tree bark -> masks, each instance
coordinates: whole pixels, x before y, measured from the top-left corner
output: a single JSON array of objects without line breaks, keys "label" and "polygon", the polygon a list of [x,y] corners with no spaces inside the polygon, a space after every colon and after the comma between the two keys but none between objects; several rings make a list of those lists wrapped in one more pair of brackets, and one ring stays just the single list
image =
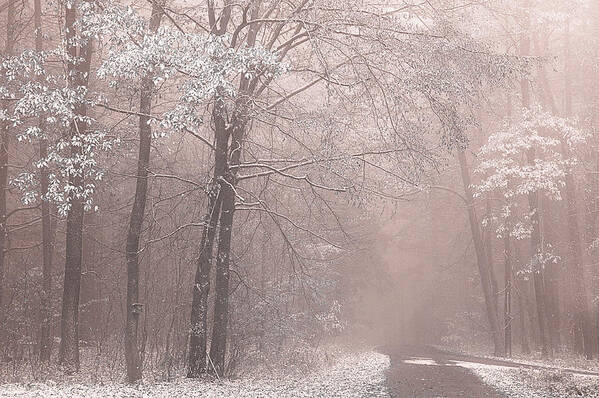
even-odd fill
[{"label": "tree bark", "polygon": [[[561,338],[560,331],[561,327],[560,304],[560,274],[559,269],[560,265],[552,263],[545,264],[544,274],[548,336],[550,340],[550,346],[559,351],[561,344]],[[540,68],[540,77],[542,90],[540,92],[542,100],[545,104],[549,106],[554,115],[558,114],[557,108],[546,76],[544,68]],[[543,228],[546,232],[544,241],[553,242],[556,240],[550,235],[553,229],[550,224],[554,221],[551,216],[555,212],[550,209],[542,212],[541,217],[544,223]],[[541,52],[537,41],[535,40],[537,51]],[[547,201],[545,208],[551,206],[550,202]],[[548,228],[544,225],[550,225]]]},{"label": "tree bark", "polygon": [[525,300],[523,292],[519,289],[518,296],[519,322],[520,324],[520,346],[522,354],[530,354],[530,347],[528,337],[528,331],[526,327],[526,313],[527,309],[525,304]]},{"label": "tree bark", "polygon": [[[65,261],[64,282],[62,304],[61,331],[61,340],[59,354],[59,362],[64,368],[66,372],[71,373],[79,370],[79,338],[78,333],[79,299],[81,282],[83,230],[84,220],[84,198],[71,192],[69,197],[70,206],[67,215]],[[79,51],[74,43],[76,12],[76,3],[65,4],[65,36],[69,58],[67,68],[69,87],[73,89],[80,86],[87,87],[91,63],[91,56],[92,44],[90,39],[80,46]],[[87,128],[86,123],[81,121],[72,121],[68,134],[68,138],[84,134]],[[76,187],[84,187],[84,177],[81,172],[74,171],[69,174],[69,185]],[[74,112],[81,117],[86,117],[87,111],[85,104],[77,104]],[[82,147],[72,145],[70,157],[77,158],[82,155]],[[79,63],[75,63],[76,59],[80,59]]]},{"label": "tree bark", "polygon": [[[42,197],[41,206],[42,238],[42,283],[41,306],[42,316],[41,321],[40,342],[39,357],[42,362],[49,362],[51,357],[52,345],[51,331],[53,310],[52,303],[52,270],[53,240],[52,223],[50,211],[50,202]],[[35,47],[37,52],[41,52],[43,49],[41,10],[41,0],[34,0]],[[48,194],[49,182],[48,167],[42,167],[40,171],[40,183],[42,196]],[[48,156],[48,143],[46,137],[41,137],[39,145],[39,154],[41,160]],[[39,124],[40,130],[44,130],[43,115],[39,120]]]},{"label": "tree bark", "polygon": [[494,304],[496,308],[496,313],[499,313],[498,306],[499,299],[498,286],[497,279],[495,275],[495,270],[493,264],[493,240],[494,230],[491,221],[492,210],[491,206],[491,202],[488,196],[485,201],[486,203],[486,213],[485,217],[487,218],[488,222],[484,229],[484,242],[485,250],[487,257],[487,265],[488,269],[489,277],[491,284],[494,299]]},{"label": "tree bark", "polygon": [[[547,336],[547,321],[544,279],[544,272],[540,265],[536,270],[533,270],[533,282],[535,297],[537,316],[539,326],[542,354],[545,358],[551,354],[550,342]],[[537,257],[542,249],[541,244],[541,234],[539,221],[539,196],[538,192],[529,192],[528,199],[532,229],[530,241],[531,243],[531,260]],[[529,82],[523,79],[519,82],[521,86],[522,106],[527,109],[530,108],[531,103]],[[520,56],[530,56],[530,38],[524,33],[520,43]],[[527,161],[533,165],[536,156],[534,147],[527,151]]]},{"label": "tree bark", "polygon": [[[208,203],[204,221],[199,256],[197,262],[191,312],[191,330],[189,352],[188,377],[195,378],[206,371],[206,364],[208,325],[207,319],[208,309],[208,300],[210,288],[210,277],[212,265],[214,239],[218,222],[220,215],[222,198],[221,194],[222,188],[221,186],[227,163],[229,132],[226,128],[226,122],[224,116],[224,102],[217,97],[213,111],[213,117],[215,128],[216,145],[215,156],[215,164],[211,186],[208,197]],[[212,359],[209,367],[213,366]]]},{"label": "tree bark", "polygon": [[[594,167],[585,176],[586,183],[585,194],[585,245],[587,248],[591,248],[596,238],[596,222],[599,211],[599,177],[599,152],[592,151],[590,160]],[[593,344],[592,344],[594,355],[599,355],[599,329],[599,301],[594,306],[594,316],[590,318],[596,322],[595,326],[590,320],[591,326],[594,329],[592,334]],[[597,249],[592,250],[586,249],[591,251],[586,255],[590,264],[596,256],[593,252]]]},{"label": "tree bark", "polygon": [[[551,355],[550,340],[548,337],[547,322],[547,315],[545,293],[544,271],[541,265],[537,264],[535,269],[533,269],[533,283],[537,315],[537,319],[539,326],[541,350],[544,357]],[[531,259],[537,258],[541,251],[541,238],[539,220],[538,192],[531,192],[528,196],[529,207],[531,214],[530,219],[532,224],[531,243]],[[528,152],[529,162],[534,162],[534,148]]]},{"label": "tree bark", "polygon": [[504,345],[504,349],[506,356],[511,357],[512,353],[512,309],[511,311],[512,303],[512,259],[510,239],[509,233],[505,233],[504,238],[503,236],[504,244],[505,267],[504,272]]},{"label": "tree bark", "polygon": [[[133,205],[130,214],[128,231],[126,243],[127,289],[126,307],[127,311],[125,329],[125,351],[127,374],[127,378],[130,383],[134,383],[142,378],[142,366],[138,341],[138,326],[142,308],[139,302],[139,247],[142,227],[145,211],[148,186],[148,170],[150,162],[150,156],[152,135],[151,126],[149,125],[154,86],[152,74],[143,78],[141,83],[140,98],[139,137],[140,141],[138,151],[138,163],[136,181],[136,188]],[[158,29],[162,15],[162,9],[157,3],[153,2],[149,28],[150,32],[154,32]]]},{"label": "tree bark", "polygon": [[[548,330],[548,336],[551,340],[551,345],[556,352],[559,352],[561,345],[561,318],[560,303],[561,299],[560,284],[562,277],[560,270],[563,265],[561,262],[550,262],[545,265],[545,280]],[[552,215],[560,214],[556,204],[545,198],[543,209],[541,213],[544,233],[544,241],[554,245],[558,238],[551,232],[556,231],[555,225],[557,221]]]},{"label": "tree bark", "polygon": [[[50,361],[52,346],[52,319],[53,315],[52,296],[52,270],[54,239],[49,200],[42,200],[41,207],[42,237],[42,306],[42,320],[40,342],[40,360],[46,362]],[[41,191],[47,194],[49,185],[48,168],[42,168],[40,174]],[[48,154],[47,141],[43,138],[40,144],[40,158],[46,158]]]},{"label": "tree bark", "polygon": [[[520,342],[521,352],[525,354],[530,353],[526,324],[526,308],[525,301],[528,297],[524,298],[524,293],[522,290],[522,284],[517,277],[514,279],[514,264],[518,265],[517,269],[521,269],[518,243],[515,239],[513,247],[515,252],[512,256],[510,238],[509,234],[504,238],[505,262],[505,276],[506,280],[505,301],[504,305],[505,315],[504,321],[505,327],[505,336],[506,354],[511,356],[513,343],[513,329],[512,324],[513,318],[512,314],[513,298],[513,293],[515,290],[518,301],[518,313],[520,333]],[[508,120],[512,120],[513,107],[511,95],[507,95],[507,115]],[[509,334],[508,331],[508,320],[509,322]],[[508,348],[509,343],[509,352]]]},{"label": "tree bark", "polygon": [[[567,209],[568,227],[569,238],[568,242],[571,259],[571,268],[574,285],[574,319],[575,335],[580,335],[579,339],[582,346],[576,347],[579,353],[584,353],[588,360],[593,357],[592,326],[590,323],[590,309],[588,305],[587,298],[585,278],[583,264],[583,256],[578,219],[574,178],[569,170],[566,174],[566,184],[565,188]],[[566,145],[562,143],[562,151],[568,157],[569,151]]]},{"label": "tree bark", "polygon": [[495,355],[503,355],[503,347],[501,335],[499,328],[499,322],[497,312],[496,299],[493,294],[492,282],[490,280],[489,267],[481,233],[477,216],[473,201],[473,196],[471,188],[470,172],[468,168],[464,151],[460,150],[458,153],[458,157],[464,189],[468,215],[473,241],[475,248],[479,273],[486,306],[486,310],[494,345],[494,351]]},{"label": "tree bark", "polygon": [[[583,263],[584,259],[578,219],[577,196],[577,188],[571,168],[566,173],[565,180],[565,185],[568,223],[569,241],[569,245],[572,261],[571,265],[574,282],[574,311],[575,333],[580,335],[579,339],[582,343],[582,347],[577,347],[579,353],[584,353],[587,359],[593,358],[593,336],[589,304],[587,300],[587,295],[585,279],[584,267]],[[570,42],[569,21],[566,25],[565,62],[565,116],[569,118],[572,114],[572,96]],[[562,140],[561,146],[564,157],[570,158],[570,151],[566,143]]]},{"label": "tree bark", "polygon": [[[4,292],[5,254],[7,247],[8,232],[7,225],[7,211],[6,194],[8,186],[8,159],[10,128],[10,122],[4,121],[0,123],[0,227],[0,321],[5,322],[6,314],[3,299]],[[5,52],[7,56],[13,55],[14,50],[16,2],[15,0],[8,0],[7,9],[6,31]],[[10,101],[3,101],[2,105],[3,111],[7,111],[10,106]],[[0,343],[4,344],[4,326],[2,326],[0,333]]]},{"label": "tree bark", "polygon": [[[592,326],[590,320],[590,310],[587,299],[587,290],[584,273],[582,244],[580,234],[577,207],[577,199],[575,182],[571,170],[567,170],[565,178],[565,192],[567,209],[568,231],[569,238],[568,243],[571,262],[570,266],[572,279],[574,284],[574,318],[574,332],[577,352],[585,355],[587,359],[591,359],[593,355]],[[566,144],[562,141],[562,152],[566,158],[570,158],[570,151]]]},{"label": "tree bark", "polygon": [[[590,359],[593,355],[593,343],[591,318],[589,305],[587,299],[587,290],[584,272],[584,258],[578,217],[577,198],[577,188],[571,168],[565,172],[565,194],[567,214],[568,234],[568,245],[570,256],[569,266],[574,287],[574,332],[575,348],[577,352],[583,354]],[[569,118],[572,114],[572,96],[570,72],[569,39],[569,28],[567,24],[566,33],[566,52],[565,57],[566,61],[565,76],[565,103],[564,116]],[[545,100],[554,115],[559,115],[558,108],[546,75],[544,68],[540,68],[540,76]],[[563,138],[561,144],[561,152],[565,159],[569,159],[571,155],[570,150]]]},{"label": "tree bark", "polygon": [[[237,111],[232,118],[230,125],[231,133],[231,142],[229,152],[229,161],[223,177],[221,186],[222,204],[220,219],[220,224],[216,270],[216,277],[214,318],[210,356],[213,362],[216,373],[220,376],[224,375],[226,369],[225,362],[227,347],[229,309],[229,285],[231,246],[236,194],[235,188],[237,183],[236,178],[236,169],[231,170],[231,166],[236,166],[240,164],[242,149],[242,142],[247,124],[248,104],[237,104]],[[248,88],[242,80],[240,92],[244,92]]]},{"label": "tree bark", "polygon": [[[210,356],[215,371],[219,376],[224,375],[225,371],[229,315],[229,283],[232,234],[236,194],[236,179],[237,169],[230,166],[239,166],[243,147],[243,141],[249,119],[252,103],[251,99],[259,79],[243,76],[240,80],[238,93],[232,111],[232,115],[227,127],[231,141],[228,151],[228,159],[223,176],[220,180],[222,201],[221,206],[216,272],[214,317]],[[252,24],[248,31],[246,42],[248,47],[254,47],[259,28],[259,24]],[[260,1],[251,8],[251,19],[257,19],[260,12]]]},{"label": "tree bark", "polygon": [[[521,280],[520,278],[516,278],[513,285],[516,289],[518,300],[520,331],[520,344],[522,353],[526,354],[530,354],[530,346],[528,336],[529,331],[526,326],[527,314],[528,313],[531,326],[530,331],[531,337],[534,341],[536,321],[535,323],[530,315],[534,313],[534,309],[530,311],[530,296],[528,288],[528,281]],[[522,271],[522,263],[520,246],[518,240],[513,241],[514,259],[518,265],[517,269]]]},{"label": "tree bark", "polygon": [[218,242],[218,250],[216,268],[216,272],[214,318],[210,355],[215,371],[219,376],[223,376],[225,372],[225,359],[228,329],[228,315],[230,263],[230,255],[232,231],[235,197],[235,192],[232,184],[232,180],[228,178],[226,183],[221,187],[222,203],[222,208],[220,218],[220,226]]}]

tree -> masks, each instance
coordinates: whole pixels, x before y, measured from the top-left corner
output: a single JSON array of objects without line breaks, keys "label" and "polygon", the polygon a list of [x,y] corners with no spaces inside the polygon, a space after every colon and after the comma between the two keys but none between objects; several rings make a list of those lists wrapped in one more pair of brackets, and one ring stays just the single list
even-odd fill
[{"label": "tree", "polygon": [[[10,121],[6,120],[2,120],[0,124],[0,227],[0,317],[4,318],[3,289],[4,282],[5,254],[7,246],[8,233],[7,222],[7,201],[6,196],[8,185],[8,162],[10,131]],[[4,51],[7,56],[13,55],[14,43],[16,38],[15,34],[16,26],[15,22],[16,8],[15,10],[16,2],[12,0],[9,0],[7,6],[6,34]],[[2,105],[2,113],[7,113],[11,102],[5,98]]]},{"label": "tree", "polygon": [[[75,119],[71,122],[69,131],[65,133],[71,142],[70,155],[75,161],[75,169],[68,173],[68,184],[76,189],[69,191],[69,203],[66,215],[66,235],[65,268],[62,304],[61,331],[61,339],[59,355],[59,361],[68,372],[79,371],[79,337],[78,330],[79,300],[82,266],[82,256],[85,198],[77,189],[85,186],[84,174],[77,162],[84,154],[81,145],[88,128],[86,119],[87,113],[87,107],[85,103],[81,102],[75,105]],[[87,91],[90,72],[92,52],[92,38],[78,38],[76,33],[77,3],[73,2],[65,4],[65,35],[67,55],[67,70],[68,88],[74,92]]]},{"label": "tree", "polygon": [[498,298],[495,297],[490,276],[488,258],[485,248],[480,229],[480,223],[477,217],[475,209],[471,184],[470,172],[466,162],[464,151],[460,149],[458,156],[462,180],[464,187],[466,203],[471,232],[476,254],[478,269],[486,306],[486,311],[493,340],[495,356],[504,354],[496,303]]},{"label": "tree", "polygon": [[[127,313],[125,329],[125,352],[127,367],[127,376],[130,383],[140,380],[142,376],[142,366],[138,344],[138,326],[141,307],[139,300],[139,250],[141,233],[147,198],[152,132],[150,124],[150,117],[154,86],[152,74],[147,74],[141,82],[139,113],[139,133],[138,164],[136,178],[136,187],[133,205],[131,211],[126,245],[127,279],[127,296],[126,305]],[[152,5],[152,9],[149,26],[149,34],[155,34],[159,26],[162,16],[162,6],[155,1]]]},{"label": "tree", "polygon": [[[50,202],[47,200],[42,200],[41,207],[43,261],[42,272],[42,294],[41,298],[42,316],[42,322],[40,336],[40,360],[49,363],[52,349],[51,329],[53,308],[52,305],[52,268],[53,242],[52,221],[50,211]],[[40,53],[43,51],[42,22],[42,5],[41,0],[34,0],[35,48],[36,52]],[[48,195],[49,183],[48,169],[43,166],[40,171],[40,188],[42,195]],[[47,138],[41,137],[39,144],[39,155],[40,159],[44,159],[48,157],[48,143]],[[44,131],[44,115],[39,116],[39,130]]]},{"label": "tree", "polygon": [[[541,240],[538,223],[538,194],[556,202],[561,200],[561,190],[567,183],[569,166],[577,161],[574,157],[564,155],[562,148],[563,143],[571,148],[586,140],[586,133],[575,126],[569,120],[553,116],[537,108],[531,110],[524,110],[521,121],[507,126],[506,130],[495,133],[489,137],[487,144],[481,150],[482,160],[478,168],[480,174],[488,173],[477,188],[477,192],[490,192],[495,191],[501,193],[506,201],[502,214],[503,220],[499,224],[499,232],[510,234],[518,239],[530,238],[535,246],[538,239],[539,245],[530,260],[528,271],[532,274],[533,278],[537,277],[535,288],[544,291],[543,280],[540,276],[543,272],[546,265],[554,262],[558,259],[552,252],[551,247],[540,244]],[[527,197],[533,205],[531,211],[508,228],[504,222],[508,217],[513,218],[519,211],[518,197]],[[549,342],[545,341],[544,355],[548,355]],[[537,300],[537,308],[541,299],[544,304],[545,297],[541,295]],[[544,314],[545,306],[541,304],[543,310],[538,313],[539,318]],[[536,193],[531,201],[531,193]],[[541,328],[543,334],[548,331]],[[522,162],[522,158],[526,158],[526,162]]]},{"label": "tree", "polygon": [[[417,134],[421,112],[440,116],[440,120],[428,123],[431,128],[442,135],[447,145],[463,139],[460,130],[465,121],[446,111],[447,98],[460,91],[464,102],[468,101],[480,81],[475,75],[494,81],[503,79],[509,72],[501,67],[489,74],[488,65],[498,60],[488,52],[482,58],[456,44],[463,36],[440,23],[431,28],[425,24],[414,26],[393,18],[393,13],[375,13],[363,10],[359,7],[330,8],[317,3],[318,15],[310,14],[308,2],[279,9],[258,1],[240,8],[225,2],[220,7],[210,2],[207,18],[209,29],[219,35],[230,32],[230,47],[266,48],[275,52],[277,62],[293,62],[294,87],[281,94],[273,85],[273,79],[259,69],[255,74],[240,75],[236,81],[236,98],[220,95],[213,100],[212,107],[226,110],[215,114],[214,127],[219,126],[218,118],[221,113],[227,116],[223,131],[214,130],[216,138],[223,134],[229,141],[228,154],[219,192],[222,198],[217,250],[215,315],[211,351],[217,358],[211,358],[218,373],[224,371],[227,331],[230,254],[236,203],[254,211],[264,211],[272,217],[276,217],[262,200],[250,201],[239,194],[240,188],[254,198],[260,196],[248,191],[247,183],[256,179],[282,178],[301,183],[312,190],[346,192],[347,187],[315,183],[308,175],[296,174],[326,161],[326,157],[320,160],[310,153],[308,159],[286,159],[277,163],[267,152],[264,161],[252,161],[253,153],[247,154],[248,143],[259,137],[258,128],[262,118],[273,119],[268,122],[282,125],[286,118],[282,116],[291,109],[290,103],[328,86],[342,110],[344,96],[358,102],[368,115],[367,133],[391,143],[391,148],[369,148],[365,140],[358,144],[366,147],[365,153],[380,154],[389,165],[410,164],[399,172],[388,172],[398,178],[402,172],[408,175],[401,184],[405,187],[417,179],[417,170],[435,161],[427,137]],[[447,70],[435,59],[438,54],[449,56],[461,65],[470,57],[472,68]],[[406,71],[404,75],[389,74],[375,65],[381,64],[391,69],[396,66]],[[339,155],[338,162],[358,158],[357,154],[348,153]],[[194,332],[206,322],[192,322]],[[192,309],[192,314],[203,314],[203,308]],[[208,220],[214,206],[210,206],[204,219]],[[192,350],[190,359],[203,357]],[[431,103],[424,111],[420,105],[423,101]],[[202,342],[207,332],[197,331]],[[441,81],[433,78],[443,69]],[[196,275],[196,288],[203,277]],[[198,297],[207,297],[208,293],[197,292]],[[198,351],[203,352],[204,345],[200,342]],[[209,290],[209,283],[199,284]],[[198,299],[193,302],[199,306],[202,300]],[[426,65],[422,70],[414,65]],[[406,57],[414,57],[406,64]],[[474,48],[479,44],[468,42]],[[301,137],[293,136],[301,143]],[[356,35],[352,29],[360,30]]]}]

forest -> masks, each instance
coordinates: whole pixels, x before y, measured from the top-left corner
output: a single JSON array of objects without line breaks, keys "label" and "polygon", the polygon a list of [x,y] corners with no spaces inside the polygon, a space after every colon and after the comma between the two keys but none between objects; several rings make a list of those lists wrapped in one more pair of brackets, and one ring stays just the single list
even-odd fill
[{"label": "forest", "polygon": [[283,0],[0,0],[0,397],[599,397],[599,3],[591,0]]}]

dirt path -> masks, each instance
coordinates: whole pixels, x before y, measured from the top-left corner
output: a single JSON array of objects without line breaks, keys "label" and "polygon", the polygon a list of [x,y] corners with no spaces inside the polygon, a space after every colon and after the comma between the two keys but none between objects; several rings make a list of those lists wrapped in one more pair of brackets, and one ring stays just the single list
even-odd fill
[{"label": "dirt path", "polygon": [[467,369],[456,365],[454,361],[461,361],[465,359],[428,347],[402,347],[402,348],[383,350],[391,359],[391,364],[387,377],[387,385],[392,397],[403,398],[431,398],[444,397],[449,398],[458,397],[481,398],[485,397],[498,398],[503,397],[497,391],[483,383],[480,379]]}]

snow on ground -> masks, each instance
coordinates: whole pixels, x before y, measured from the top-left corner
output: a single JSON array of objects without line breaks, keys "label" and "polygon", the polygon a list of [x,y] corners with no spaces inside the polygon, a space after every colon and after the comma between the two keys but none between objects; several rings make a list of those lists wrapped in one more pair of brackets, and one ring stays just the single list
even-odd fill
[{"label": "snow on ground", "polygon": [[119,383],[101,384],[74,384],[53,382],[22,384],[8,384],[0,387],[0,397],[5,398],[153,398],[179,397],[184,398],[198,397],[207,398],[247,398],[274,397],[278,398],[321,397],[357,398],[362,397],[389,397],[385,384],[385,373],[390,365],[389,356],[371,351],[343,356],[332,367],[324,369],[303,378],[282,377],[277,379],[249,379],[218,381],[213,382],[201,380],[180,379],[169,383],[156,383],[131,386]]},{"label": "snow on ground", "polygon": [[435,366],[439,364],[434,360],[429,358],[416,357],[413,357],[402,361],[405,362],[403,363],[418,365]]},{"label": "snow on ground", "polygon": [[457,366],[467,368],[478,376],[486,383],[492,386],[509,398],[553,398],[558,397],[562,398],[575,397],[599,398],[599,376],[580,375],[556,370],[544,369],[517,368],[460,361],[452,361]]},{"label": "snow on ground", "polygon": [[516,364],[522,364],[550,368],[568,369],[574,372],[592,372],[599,373],[599,362],[595,361],[590,361],[583,357],[582,355],[567,351],[563,351],[558,355],[552,358],[543,358],[541,351],[535,351],[529,354],[523,354],[515,352],[511,358],[488,355],[488,345],[484,346],[474,344],[466,346],[455,344],[446,344],[444,345],[432,345],[436,348],[446,352],[480,357],[481,358],[499,360]]}]

